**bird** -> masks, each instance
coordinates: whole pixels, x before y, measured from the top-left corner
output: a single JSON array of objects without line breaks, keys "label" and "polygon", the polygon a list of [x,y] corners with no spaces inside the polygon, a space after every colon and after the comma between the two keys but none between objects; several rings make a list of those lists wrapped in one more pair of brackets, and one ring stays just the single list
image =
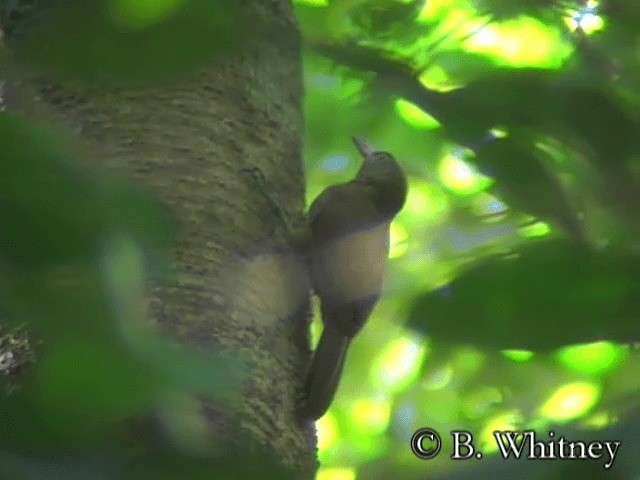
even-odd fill
[{"label": "bird", "polygon": [[390,153],[374,150],[362,139],[354,137],[353,141],[363,158],[362,164],[354,178],[349,182],[328,187],[312,203],[307,213],[310,241],[308,260],[312,286],[319,299],[323,330],[309,367],[304,392],[303,417],[315,420],[323,416],[331,403],[338,386],[347,350],[351,341],[363,327],[381,295],[389,252],[390,225],[405,203],[408,188],[406,176],[399,163]]}]

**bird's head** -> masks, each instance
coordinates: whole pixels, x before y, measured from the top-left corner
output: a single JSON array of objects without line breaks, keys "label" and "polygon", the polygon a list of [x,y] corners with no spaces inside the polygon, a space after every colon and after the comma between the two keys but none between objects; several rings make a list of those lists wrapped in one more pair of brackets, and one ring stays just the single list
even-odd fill
[{"label": "bird's head", "polygon": [[363,157],[363,163],[355,179],[356,182],[371,186],[375,191],[379,200],[383,203],[384,209],[395,215],[402,207],[406,198],[407,188],[407,183],[405,174],[393,155],[387,152],[377,151],[372,148],[361,138],[353,137],[353,141],[359,151]]}]

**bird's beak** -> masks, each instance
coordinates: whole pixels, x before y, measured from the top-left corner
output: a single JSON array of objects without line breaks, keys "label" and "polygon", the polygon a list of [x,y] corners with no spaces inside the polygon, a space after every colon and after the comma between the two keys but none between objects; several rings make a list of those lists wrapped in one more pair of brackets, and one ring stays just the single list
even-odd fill
[{"label": "bird's beak", "polygon": [[352,139],[355,145],[359,151],[365,159],[369,159],[373,155],[374,151],[363,139],[356,137],[352,137]]}]

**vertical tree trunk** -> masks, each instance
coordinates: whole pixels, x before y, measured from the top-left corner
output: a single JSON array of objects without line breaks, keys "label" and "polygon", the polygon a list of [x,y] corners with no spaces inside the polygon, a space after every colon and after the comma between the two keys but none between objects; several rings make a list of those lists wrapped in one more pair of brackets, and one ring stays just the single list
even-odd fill
[{"label": "vertical tree trunk", "polygon": [[174,339],[207,348],[221,346],[235,349],[252,362],[251,375],[236,402],[233,418],[204,399],[200,413],[202,425],[193,428],[192,437],[212,435],[216,438],[239,431],[260,446],[268,447],[281,462],[299,472],[301,478],[311,478],[315,469],[315,442],[312,424],[299,425],[294,416],[308,359],[308,284],[304,267],[286,245],[276,217],[243,168],[260,167],[291,217],[301,220],[305,184],[301,166],[301,104],[302,90],[300,44],[291,7],[288,0],[260,0],[245,2],[244,13],[256,23],[239,53],[220,60],[182,81],[161,87],[132,89],[92,85],[77,81],[26,83],[14,87],[19,94],[8,100],[8,108],[74,131],[101,163],[121,177],[148,189],[164,201],[182,228],[173,252],[174,270],[171,283],[154,286],[150,306],[158,327]]}]

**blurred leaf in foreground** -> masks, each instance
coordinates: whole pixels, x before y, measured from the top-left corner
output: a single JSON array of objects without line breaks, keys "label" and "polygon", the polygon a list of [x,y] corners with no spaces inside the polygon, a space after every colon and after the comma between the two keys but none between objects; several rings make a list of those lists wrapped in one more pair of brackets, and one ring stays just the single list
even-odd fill
[{"label": "blurred leaf in foreground", "polygon": [[0,112],[0,245],[0,256],[13,265],[27,266],[48,265],[97,259],[97,249],[111,230],[116,229],[133,235],[148,247],[161,248],[168,246],[175,229],[163,207],[149,196],[136,190],[99,181],[75,164],[79,156],[68,140],[55,132],[14,114]]},{"label": "blurred leaf in foreground", "polygon": [[244,37],[247,21],[240,21],[241,9],[237,3],[226,0],[187,0],[167,2],[149,2],[117,0],[93,0],[81,2],[68,2],[52,0],[45,5],[41,2],[7,2],[3,7],[3,21],[9,45],[15,49],[17,60],[25,64],[60,76],[132,85],[170,80],[191,72],[224,53],[234,50]]}]

